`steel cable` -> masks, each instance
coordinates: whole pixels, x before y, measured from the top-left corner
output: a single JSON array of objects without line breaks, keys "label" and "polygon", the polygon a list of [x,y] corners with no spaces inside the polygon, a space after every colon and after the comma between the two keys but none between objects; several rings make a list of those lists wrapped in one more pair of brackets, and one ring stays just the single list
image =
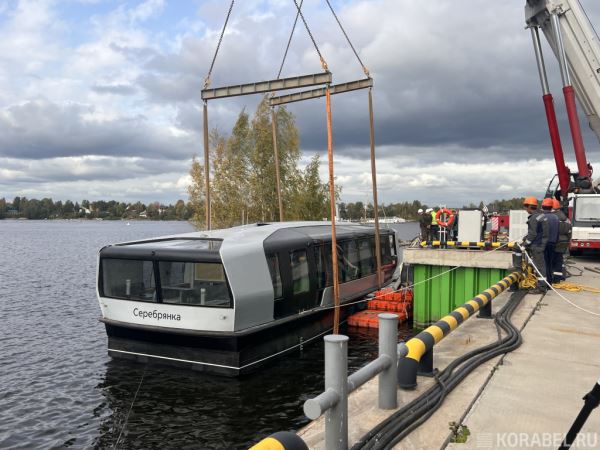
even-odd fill
[{"label": "steel cable", "polygon": [[356,50],[348,36],[333,8],[329,0],[325,0],[330,9],[343,34],[361,66],[366,76],[369,77],[370,75],[369,71],[364,64],[358,54]]},{"label": "steel cable", "polygon": [[289,38],[287,44],[281,64],[277,75],[277,79],[279,79],[281,75],[291,43],[293,35],[294,34],[297,22],[300,12],[301,8],[303,4],[303,0],[301,0],[298,9]]},{"label": "steel cable", "polygon": [[321,65],[324,70],[328,70],[328,68],[327,64],[322,55],[318,47],[310,29],[300,8],[296,0],[293,0],[299,14],[302,20],[311,40],[320,59]]},{"label": "steel cable", "polygon": [[210,79],[219,50],[221,45],[225,30],[233,8],[235,0],[232,0],[230,4],[228,12],[221,32],[218,42],[210,67],[209,71],[205,79],[204,88],[206,89],[210,83]]}]

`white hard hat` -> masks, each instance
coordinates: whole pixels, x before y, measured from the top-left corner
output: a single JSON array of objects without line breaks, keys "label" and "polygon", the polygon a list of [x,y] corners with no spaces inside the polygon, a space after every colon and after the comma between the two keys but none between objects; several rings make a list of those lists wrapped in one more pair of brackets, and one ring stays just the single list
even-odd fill
[{"label": "white hard hat", "polygon": [[429,208],[425,211],[428,213],[432,212],[434,210],[431,208]]},{"label": "white hard hat", "polygon": [[420,214],[423,213],[423,209],[418,209],[418,213]]}]

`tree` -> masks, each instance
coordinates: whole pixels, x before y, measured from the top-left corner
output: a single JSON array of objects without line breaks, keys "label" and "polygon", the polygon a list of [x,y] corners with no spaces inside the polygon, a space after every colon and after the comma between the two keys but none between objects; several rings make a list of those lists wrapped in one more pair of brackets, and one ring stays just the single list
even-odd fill
[{"label": "tree", "polygon": [[305,169],[302,175],[293,203],[294,211],[294,218],[302,220],[314,220],[329,217],[330,211],[328,207],[329,197],[328,184],[323,184],[320,179],[318,171],[320,164],[319,156],[315,154]]},{"label": "tree", "polygon": [[3,196],[3,198],[0,198],[0,219],[4,219],[6,217],[6,213],[7,207],[6,200]]},{"label": "tree", "polygon": [[198,229],[206,229],[205,210],[205,205],[206,201],[204,179],[204,167],[197,159],[195,155],[192,159],[192,165],[189,173],[192,180],[192,182],[188,187],[190,211],[191,214],[190,219]]},{"label": "tree", "polygon": [[[215,130],[209,135],[211,171],[211,221],[215,227],[227,227],[245,222],[278,220],[279,216],[273,143],[271,110],[268,104],[268,98],[264,96],[251,120],[245,110],[241,111],[229,138]],[[276,113],[279,166],[285,220],[318,219],[328,216],[327,197],[327,185],[322,184],[318,175],[319,159],[315,157],[303,172],[299,170],[298,165],[300,159],[299,136],[294,116],[284,108],[279,108]],[[204,166],[194,157],[190,173],[192,182],[188,189],[190,197],[188,212],[197,226],[203,229],[204,221]]]}]

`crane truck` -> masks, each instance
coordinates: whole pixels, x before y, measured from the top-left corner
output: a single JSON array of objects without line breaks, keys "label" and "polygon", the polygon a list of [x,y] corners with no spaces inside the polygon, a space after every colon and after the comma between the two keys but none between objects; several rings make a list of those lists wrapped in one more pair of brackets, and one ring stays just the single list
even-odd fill
[{"label": "crane truck", "polygon": [[[526,0],[525,11],[526,26],[530,29],[543,93],[543,99],[557,173],[553,179],[558,179],[558,185],[553,190],[551,181],[546,196],[555,196],[568,211],[573,227],[570,249],[572,255],[580,254],[584,250],[600,250],[600,192],[599,183],[592,180],[593,168],[587,159],[577,111],[576,96],[584,112],[591,129],[600,141],[600,47],[598,37],[585,11],[578,0]],[[577,167],[577,171],[572,171],[566,166],[552,95],[550,91],[540,39],[540,29],[559,63],[566,109]]]}]

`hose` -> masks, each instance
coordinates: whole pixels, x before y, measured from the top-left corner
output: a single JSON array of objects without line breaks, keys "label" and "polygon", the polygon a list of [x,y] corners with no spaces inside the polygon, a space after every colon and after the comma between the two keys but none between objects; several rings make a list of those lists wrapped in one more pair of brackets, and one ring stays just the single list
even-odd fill
[{"label": "hose", "polygon": [[367,449],[378,450],[391,448],[424,422],[440,407],[448,393],[452,391],[465,377],[481,364],[499,355],[512,351],[521,345],[522,339],[520,332],[509,320],[525,295],[527,291],[520,290],[513,293],[509,301],[500,309],[495,318],[495,326],[506,333],[505,337],[467,353],[456,359],[435,376],[437,383],[431,387],[417,398],[410,402],[366,434],[353,446],[351,450]]}]

